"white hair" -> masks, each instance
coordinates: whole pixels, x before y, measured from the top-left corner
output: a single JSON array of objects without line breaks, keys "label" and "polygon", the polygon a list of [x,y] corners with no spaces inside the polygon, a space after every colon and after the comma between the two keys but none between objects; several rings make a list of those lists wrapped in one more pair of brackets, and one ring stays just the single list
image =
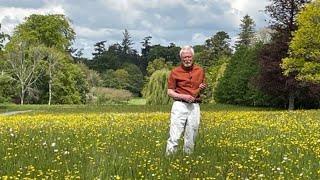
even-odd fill
[{"label": "white hair", "polygon": [[193,57],[194,55],[194,49],[190,46],[186,45],[188,46],[184,46],[183,49],[182,47],[179,54],[181,58],[183,52],[191,52]]}]

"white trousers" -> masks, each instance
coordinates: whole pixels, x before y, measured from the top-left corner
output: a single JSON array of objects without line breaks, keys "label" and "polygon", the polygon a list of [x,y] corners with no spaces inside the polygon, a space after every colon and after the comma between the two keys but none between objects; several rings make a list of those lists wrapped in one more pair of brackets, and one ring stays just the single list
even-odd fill
[{"label": "white trousers", "polygon": [[166,155],[170,155],[175,153],[177,151],[178,143],[179,140],[183,131],[184,131],[184,142],[183,151],[188,154],[190,154],[193,152],[194,148],[195,141],[197,136],[200,122],[200,105],[197,103],[187,103],[179,101],[175,101],[173,104],[171,111],[170,124],[170,132],[169,130],[170,136],[168,140],[167,139]]}]

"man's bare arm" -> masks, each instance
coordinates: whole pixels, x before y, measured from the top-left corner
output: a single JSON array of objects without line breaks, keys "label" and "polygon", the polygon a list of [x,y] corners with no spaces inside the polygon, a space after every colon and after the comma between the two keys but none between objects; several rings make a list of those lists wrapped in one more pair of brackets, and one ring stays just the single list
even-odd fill
[{"label": "man's bare arm", "polygon": [[196,99],[192,96],[187,94],[180,94],[174,91],[176,90],[173,89],[168,89],[167,92],[168,96],[172,97],[174,100],[183,100],[188,102],[192,102]]}]

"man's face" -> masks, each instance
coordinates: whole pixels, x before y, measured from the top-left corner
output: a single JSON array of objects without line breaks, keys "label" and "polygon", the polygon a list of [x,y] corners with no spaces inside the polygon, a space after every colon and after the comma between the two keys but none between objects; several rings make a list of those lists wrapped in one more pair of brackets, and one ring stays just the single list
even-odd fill
[{"label": "man's face", "polygon": [[193,63],[193,57],[191,52],[187,51],[186,52],[182,52],[181,57],[181,61],[184,67],[191,67]]}]

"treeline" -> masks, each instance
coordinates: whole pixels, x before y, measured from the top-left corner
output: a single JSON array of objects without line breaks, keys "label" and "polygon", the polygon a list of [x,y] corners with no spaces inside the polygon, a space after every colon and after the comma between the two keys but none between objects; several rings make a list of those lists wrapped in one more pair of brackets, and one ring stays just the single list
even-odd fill
[{"label": "treeline", "polygon": [[[0,103],[65,104],[96,103],[108,103],[116,101],[124,101],[134,96],[144,96],[149,104],[166,104],[171,101],[166,95],[166,78],[173,67],[179,64],[179,48],[172,42],[168,47],[151,43],[153,37],[147,36],[140,42],[142,47],[139,52],[132,48],[133,42],[128,30],[124,29],[122,42],[105,47],[107,40],[102,40],[94,44],[93,59],[82,58],[82,49],[73,49],[72,45],[76,36],[68,18],[63,15],[32,15],[27,17],[25,22],[16,27],[12,37],[0,32]],[[195,62],[205,68],[209,88],[204,93],[206,103],[225,103],[238,105],[275,107],[292,109],[297,108],[318,108],[320,104],[319,68],[320,46],[320,30],[319,26],[320,12],[319,0],[313,1],[288,0],[282,1],[270,0],[270,5],[266,6],[265,11],[270,17],[269,26],[257,31],[253,20],[248,14],[241,19],[238,38],[233,48],[230,44],[230,38],[227,32],[219,31],[200,45],[195,45]],[[4,47],[4,41],[8,41]]]}]

